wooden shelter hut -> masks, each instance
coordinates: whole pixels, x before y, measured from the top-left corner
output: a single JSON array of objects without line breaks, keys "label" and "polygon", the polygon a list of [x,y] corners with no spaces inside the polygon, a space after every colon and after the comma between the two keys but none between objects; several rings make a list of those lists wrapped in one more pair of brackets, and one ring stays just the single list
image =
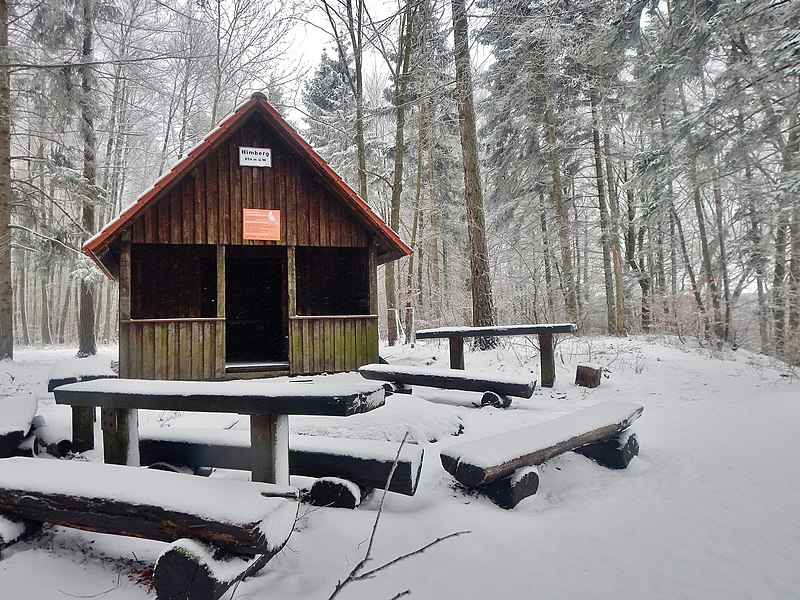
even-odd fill
[{"label": "wooden shelter hut", "polygon": [[130,378],[199,380],[275,374],[306,374],[352,370],[378,359],[377,265],[408,255],[412,250],[331,168],[270,105],[263,94],[255,93],[120,215],[84,244],[84,250],[110,278],[119,281],[119,316],[120,376]]}]

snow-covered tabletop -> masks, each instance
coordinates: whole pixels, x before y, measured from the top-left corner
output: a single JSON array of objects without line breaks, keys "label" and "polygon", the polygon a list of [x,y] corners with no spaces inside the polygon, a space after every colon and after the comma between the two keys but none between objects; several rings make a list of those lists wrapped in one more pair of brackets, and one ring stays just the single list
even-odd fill
[{"label": "snow-covered tabletop", "polygon": [[[136,409],[237,413],[250,415],[250,429],[252,452],[252,480],[289,485],[289,462],[288,415],[310,415],[347,416],[372,410],[384,404],[384,388],[380,383],[340,381],[323,377],[308,377],[279,382],[264,380],[210,381],[176,381],[121,379],[104,379],[64,385],[53,390],[57,404],[111,408],[117,409],[118,419],[127,419],[128,424],[119,435],[125,437],[117,446],[127,446],[127,454],[117,448],[112,451],[123,453],[123,460],[131,464],[138,464],[138,439],[137,422],[134,416]],[[106,454],[107,463],[118,460],[115,455]]]}]

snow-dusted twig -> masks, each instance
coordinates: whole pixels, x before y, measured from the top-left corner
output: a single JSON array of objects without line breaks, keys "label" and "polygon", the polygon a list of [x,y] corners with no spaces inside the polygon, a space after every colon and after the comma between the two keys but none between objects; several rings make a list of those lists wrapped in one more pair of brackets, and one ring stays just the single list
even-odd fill
[{"label": "snow-dusted twig", "polygon": [[[394,559],[377,568],[361,573],[362,570],[371,557],[371,552],[379,523],[388,489],[398,463],[402,449],[409,435],[407,430],[398,449],[386,482],[376,516],[368,542],[368,547],[362,560],[358,562],[345,579],[338,582],[333,592],[327,600],[333,600],[344,587],[353,581],[358,581],[370,578],[392,565],[408,558],[422,553],[431,547],[443,541],[470,532],[466,531],[455,532],[439,538],[418,549]],[[410,588],[394,596],[391,600],[397,599],[410,594]]]},{"label": "snow-dusted twig", "polygon": [[376,574],[381,571],[403,560],[422,553],[431,547],[441,542],[451,538],[457,537],[464,534],[471,533],[470,529],[456,532],[440,537],[421,547],[413,551],[393,559],[381,566],[353,577],[353,581],[358,581],[371,578]]}]

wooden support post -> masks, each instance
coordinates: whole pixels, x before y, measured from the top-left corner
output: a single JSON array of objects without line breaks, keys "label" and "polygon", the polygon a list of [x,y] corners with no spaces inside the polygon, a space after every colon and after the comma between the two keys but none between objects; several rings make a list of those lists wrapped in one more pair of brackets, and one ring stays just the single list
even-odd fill
[{"label": "wooden support post", "polygon": [[548,333],[538,335],[540,352],[541,387],[553,387],[556,376],[555,373],[555,366],[553,342],[553,335]]},{"label": "wooden support post", "polygon": [[87,406],[72,406],[72,452],[79,453],[94,449],[94,429],[95,407]]},{"label": "wooden support post", "polygon": [[449,337],[450,363],[450,368],[464,370],[465,368],[463,342],[463,337]]},{"label": "wooden support post", "polygon": [[288,430],[288,415],[251,415],[251,423],[252,481],[289,485]]},{"label": "wooden support post", "polygon": [[103,432],[104,450],[104,462],[108,464],[139,466],[138,413],[138,409],[106,408],[101,408],[101,423]]}]

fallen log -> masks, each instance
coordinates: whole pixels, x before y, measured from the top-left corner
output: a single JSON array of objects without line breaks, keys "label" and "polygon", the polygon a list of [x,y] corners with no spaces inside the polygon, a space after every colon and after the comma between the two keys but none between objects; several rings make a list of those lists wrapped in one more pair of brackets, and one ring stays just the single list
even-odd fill
[{"label": "fallen log", "polygon": [[195,477],[147,469],[73,461],[10,458],[0,461],[0,513],[37,522],[50,523],[90,531],[171,542],[184,537],[198,538],[239,554],[269,553],[283,545],[292,529],[298,508],[296,489],[265,484]]},{"label": "fallen log", "polygon": [[512,473],[521,467],[537,465],[561,453],[616,437],[633,423],[642,414],[643,406],[620,401],[607,401],[547,422],[478,440],[457,444],[441,451],[441,460],[444,468],[465,486],[476,487]]},{"label": "fallen log", "polygon": [[192,539],[181,539],[172,543],[159,557],[156,563],[153,580],[158,600],[218,600],[236,583],[260,570],[277,552],[257,555],[251,558],[230,554]]},{"label": "fallen log", "polygon": [[406,385],[416,385],[446,389],[479,392],[494,392],[501,395],[527,398],[531,397],[535,389],[536,382],[526,377],[501,373],[490,374],[482,372],[466,371],[462,369],[437,369],[414,366],[371,364],[359,367],[359,373],[366,379],[391,382]]}]

